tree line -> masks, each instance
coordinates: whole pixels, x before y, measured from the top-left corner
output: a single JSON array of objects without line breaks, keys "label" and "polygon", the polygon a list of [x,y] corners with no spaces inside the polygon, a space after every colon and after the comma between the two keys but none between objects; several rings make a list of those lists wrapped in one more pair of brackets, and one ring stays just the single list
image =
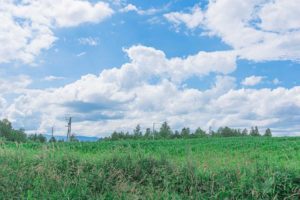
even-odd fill
[{"label": "tree line", "polygon": [[[0,139],[2,140],[14,142],[38,142],[43,143],[47,142],[47,138],[42,134],[32,134],[28,135],[26,134],[24,129],[19,129],[17,130],[13,128],[11,123],[9,120],[5,119],[1,120],[0,121]],[[74,142],[78,142],[78,140],[74,134],[72,134],[69,139],[69,141]],[[52,136],[49,140],[48,142],[65,142],[62,140],[57,141],[55,137]]]},{"label": "tree line", "polygon": [[112,136],[104,138],[107,140],[111,140],[134,139],[164,139],[187,138],[193,138],[216,137],[236,137],[255,136],[255,137],[259,136],[263,136],[272,137],[272,132],[268,127],[263,134],[260,133],[257,126],[253,127],[249,130],[245,128],[246,129],[235,129],[227,127],[221,127],[216,131],[211,130],[207,132],[201,128],[197,128],[193,133],[187,126],[180,131],[177,130],[173,131],[166,121],[164,122],[158,131],[148,128],[143,132],[140,125],[137,125],[135,129],[131,133],[120,131],[122,132],[115,131],[110,135]]},{"label": "tree line", "polygon": [[26,142],[30,141],[37,142],[41,142],[43,143],[47,141],[47,139],[44,135],[40,134],[36,134],[28,135],[26,134],[24,129],[19,129],[17,130],[13,128],[11,123],[9,120],[5,119],[1,120],[0,121],[0,137],[2,140],[14,142]]},{"label": "tree line", "polygon": [[[211,130],[207,132],[200,128],[197,128],[193,133],[187,126],[180,131],[177,130],[173,131],[166,121],[164,122],[158,131],[148,128],[143,132],[140,125],[136,126],[132,133],[126,132],[113,132],[110,137],[105,138],[103,139],[110,140],[135,139],[164,139],[187,138],[192,138],[215,137],[228,137],[251,136],[266,136],[271,137],[272,133],[269,128],[265,130],[264,134],[260,134],[257,126],[253,127],[248,131],[248,129],[235,129],[227,127],[221,127],[216,131]],[[24,129],[19,129],[17,130],[13,128],[11,123],[6,119],[2,119],[4,120],[0,120],[0,139],[7,141],[18,142],[39,142],[43,143],[47,142],[47,138],[42,134],[35,134],[27,135]],[[69,139],[69,141],[74,142],[78,142],[78,139],[72,134]],[[57,141],[55,137],[52,136],[48,142],[63,142],[63,140]]]}]

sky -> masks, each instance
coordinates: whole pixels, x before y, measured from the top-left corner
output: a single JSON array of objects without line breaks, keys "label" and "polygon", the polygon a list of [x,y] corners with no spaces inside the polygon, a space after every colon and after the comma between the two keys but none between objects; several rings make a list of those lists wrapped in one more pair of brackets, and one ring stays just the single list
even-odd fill
[{"label": "sky", "polygon": [[206,130],[226,126],[234,128],[249,128],[257,125],[261,131],[271,127],[274,136],[300,136],[300,0],[155,0],[151,1],[127,0],[0,0],[0,118],[8,118],[16,128],[24,128],[27,133],[49,133],[54,125],[56,135],[66,135],[66,118],[73,116],[72,132],[78,135],[104,137],[116,130],[131,131],[138,123],[144,129],[156,122],[157,126],[166,120],[173,129],[179,130],[187,126],[193,130],[200,127]]}]

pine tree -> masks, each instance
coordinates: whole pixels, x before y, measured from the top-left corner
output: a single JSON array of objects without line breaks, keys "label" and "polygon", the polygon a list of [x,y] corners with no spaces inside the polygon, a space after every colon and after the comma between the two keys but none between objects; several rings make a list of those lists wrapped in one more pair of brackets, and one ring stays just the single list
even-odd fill
[{"label": "pine tree", "polygon": [[272,137],[272,133],[270,129],[271,128],[267,128],[265,132],[264,136],[268,137]]},{"label": "pine tree", "polygon": [[133,133],[135,138],[137,139],[142,137],[142,134],[140,125],[138,124],[134,130]]},{"label": "pine tree", "polygon": [[170,138],[172,134],[172,131],[170,127],[167,122],[164,122],[161,127],[159,132],[159,136],[163,138]]},{"label": "pine tree", "polygon": [[151,136],[151,129],[149,128],[147,128],[145,132],[144,138],[145,137],[147,139],[149,139]]},{"label": "pine tree", "polygon": [[245,130],[244,128],[241,134],[243,135],[241,136],[247,136],[248,135],[248,131],[245,127]]},{"label": "pine tree", "polygon": [[253,127],[255,128],[251,127],[250,136],[260,136],[260,134],[257,126]]}]

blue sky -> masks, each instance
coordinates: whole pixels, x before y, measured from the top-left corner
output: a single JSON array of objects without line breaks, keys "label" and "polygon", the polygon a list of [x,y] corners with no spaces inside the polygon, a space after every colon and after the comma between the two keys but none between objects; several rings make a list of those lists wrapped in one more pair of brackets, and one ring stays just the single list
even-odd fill
[{"label": "blue sky", "polygon": [[1,118],[8,118],[15,126],[24,128],[29,132],[47,133],[53,125],[61,136],[65,133],[65,116],[73,116],[75,121],[73,131],[80,135],[107,136],[114,130],[132,130],[137,123],[144,128],[150,127],[153,122],[168,121],[174,129],[179,129],[189,125],[193,130],[199,126],[205,129],[226,126],[241,128],[257,125],[262,131],[269,126],[276,135],[300,135],[300,81],[300,35],[299,0],[288,1],[284,0],[269,1],[265,0],[251,1],[224,0],[210,1],[188,1],[184,0],[162,1],[132,1],[128,0],[100,1],[69,0],[57,1],[16,1],[4,0],[0,9],[0,19],[4,22],[0,27],[0,72],[0,104]]}]

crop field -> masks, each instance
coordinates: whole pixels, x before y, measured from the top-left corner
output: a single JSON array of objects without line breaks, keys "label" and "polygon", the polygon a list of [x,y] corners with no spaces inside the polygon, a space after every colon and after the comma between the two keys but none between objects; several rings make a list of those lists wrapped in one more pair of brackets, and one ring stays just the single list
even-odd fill
[{"label": "crop field", "polygon": [[241,137],[230,138],[177,139],[169,140],[140,140],[106,141],[86,143],[25,143],[21,144],[4,142],[0,143],[0,199],[300,199],[300,138]]}]

